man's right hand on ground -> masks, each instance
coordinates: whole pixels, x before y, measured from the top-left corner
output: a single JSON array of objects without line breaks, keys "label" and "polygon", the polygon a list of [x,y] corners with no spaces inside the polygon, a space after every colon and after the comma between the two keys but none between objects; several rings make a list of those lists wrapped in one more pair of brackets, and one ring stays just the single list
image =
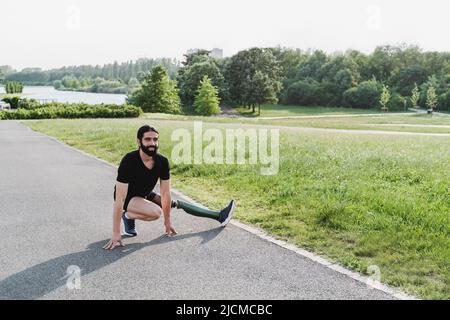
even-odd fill
[{"label": "man's right hand on ground", "polygon": [[116,247],[121,246],[123,247],[124,245],[121,238],[121,237],[120,233],[119,235],[113,235],[113,236],[109,242],[104,246],[103,245],[103,249],[109,250],[113,250]]}]

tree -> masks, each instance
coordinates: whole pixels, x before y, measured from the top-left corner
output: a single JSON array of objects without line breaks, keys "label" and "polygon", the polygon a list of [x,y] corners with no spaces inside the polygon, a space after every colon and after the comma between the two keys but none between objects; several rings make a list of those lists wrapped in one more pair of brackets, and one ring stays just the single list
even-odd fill
[{"label": "tree", "polygon": [[427,95],[426,104],[428,108],[428,113],[432,113],[434,108],[436,107],[438,101],[435,89],[433,86],[430,86],[427,91]]},{"label": "tree", "polygon": [[7,75],[11,73],[15,72],[15,71],[11,66],[7,65],[1,65],[0,68],[0,74]]},{"label": "tree", "polygon": [[295,77],[298,69],[298,66],[308,58],[307,54],[299,49],[294,49],[277,47],[275,48],[268,48],[272,53],[279,64],[281,68],[282,77],[285,79],[291,79]]},{"label": "tree", "polygon": [[258,70],[253,76],[248,76],[248,78],[244,88],[245,92],[245,99],[252,108],[253,114],[255,111],[255,106],[258,106],[258,113],[260,116],[260,108],[261,104],[268,103],[276,103],[277,101],[276,93],[270,79],[267,74],[265,74]]},{"label": "tree", "polygon": [[131,77],[128,82],[128,85],[132,88],[139,86],[139,82],[135,77]]},{"label": "tree", "polygon": [[420,98],[420,93],[419,89],[417,85],[417,83],[415,83],[415,85],[411,92],[411,95],[410,100],[414,108],[419,108],[419,107],[418,103]]},{"label": "tree", "polygon": [[195,97],[194,106],[194,110],[198,113],[204,115],[218,114],[220,111],[219,104],[220,100],[218,96],[218,89],[212,85],[211,81],[206,74],[201,81]]},{"label": "tree", "polygon": [[379,101],[382,107],[381,108],[382,111],[387,112],[388,110],[388,109],[387,105],[389,101],[391,96],[389,90],[387,86],[383,85],[382,92],[380,96],[380,100]]},{"label": "tree", "polygon": [[356,83],[355,77],[349,69],[345,68],[346,69],[339,70],[334,77],[333,80],[341,91],[342,92],[346,91],[347,90],[353,86],[357,84]]},{"label": "tree", "polygon": [[201,49],[192,53],[184,55],[185,59],[185,61],[181,63],[185,66],[188,66],[194,64],[194,63],[203,62],[210,60],[211,58],[209,55],[211,51]]},{"label": "tree", "polygon": [[66,88],[77,89],[79,86],[79,82],[77,78],[73,76],[65,76],[62,80],[62,85]]},{"label": "tree", "polygon": [[200,83],[205,75],[209,78],[213,85],[218,88],[219,95],[222,99],[224,96],[224,85],[223,87],[224,78],[221,72],[213,58],[202,59],[202,61],[197,62],[193,62],[197,60],[193,58],[190,60],[192,64],[184,67],[180,69],[180,74],[177,79],[180,90],[180,97],[183,105],[190,106],[194,103],[195,96]]},{"label": "tree", "polygon": [[395,74],[399,69],[399,65],[396,60],[400,48],[394,46],[387,45],[383,46],[379,46],[375,48],[374,52],[370,55],[369,60],[368,67],[370,75],[375,77],[378,81],[387,82],[393,74]]},{"label": "tree", "polygon": [[54,80],[53,85],[56,90],[62,89],[63,88],[62,81],[60,80]]},{"label": "tree", "polygon": [[180,100],[178,95],[178,91],[176,87],[176,81],[169,79],[166,71],[163,66],[159,65],[154,67],[151,71],[145,75],[139,89],[133,93],[129,100],[129,102],[141,107],[144,112],[153,112],[176,113],[181,112],[180,105]]},{"label": "tree", "polygon": [[252,86],[248,86],[248,81],[260,81],[261,76],[256,76],[257,70],[265,77],[276,97],[282,88],[281,68],[278,62],[274,56],[271,50],[262,48],[253,48],[241,51],[236,54],[230,59],[225,67],[224,74],[229,95],[231,102],[238,105],[249,106],[252,102],[247,99],[252,96]]},{"label": "tree", "polygon": [[403,95],[408,95],[412,90],[414,85],[418,83],[420,84],[426,81],[429,75],[427,71],[423,66],[419,65],[412,65],[405,68],[401,70],[395,75],[391,78],[390,83],[393,89]]},{"label": "tree", "polygon": [[320,80],[321,74],[322,76],[321,70],[326,63],[329,62],[329,58],[326,53],[320,50],[316,50],[302,63],[300,65],[296,76],[298,80],[303,80],[307,78],[312,78],[316,80]]}]

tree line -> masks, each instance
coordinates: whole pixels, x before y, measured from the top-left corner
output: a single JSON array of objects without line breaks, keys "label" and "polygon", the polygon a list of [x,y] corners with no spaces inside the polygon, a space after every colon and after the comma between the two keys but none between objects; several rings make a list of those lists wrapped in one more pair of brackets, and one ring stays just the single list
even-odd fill
[{"label": "tree line", "polygon": [[[417,46],[402,44],[395,46],[389,45],[379,46],[369,55],[353,49],[338,53],[326,53],[320,50],[304,50],[278,47],[274,48],[252,48],[241,51],[230,57],[219,59],[212,58],[209,51],[203,50],[186,55],[181,63],[172,59],[142,59],[134,63],[112,64],[101,67],[84,66],[62,68],[48,71],[49,80],[62,89],[82,87],[97,93],[109,88],[114,92],[127,85],[130,99],[145,104],[145,97],[152,86],[169,90],[170,101],[175,101],[174,92],[178,95],[180,107],[168,109],[173,111],[181,108],[195,112],[195,99],[199,92],[201,83],[209,82],[211,86],[209,92],[217,91],[217,98],[222,103],[234,106],[245,106],[254,110],[263,103],[276,103],[292,105],[367,108],[384,108],[384,110],[401,110],[417,106],[426,107],[430,100],[438,110],[450,110],[450,52],[425,52]],[[23,69],[20,73],[8,73],[4,79],[20,81],[24,73]],[[158,76],[152,80],[151,71],[158,65],[162,66]],[[151,83],[158,79],[163,82],[159,84]],[[162,111],[158,105],[154,110]],[[152,111],[147,102],[147,109]]]},{"label": "tree line", "polygon": [[[401,45],[397,46],[379,46],[370,54],[365,54],[355,50],[349,50],[343,53],[328,54],[320,50],[308,51],[285,48],[253,48],[241,51],[231,57],[220,59],[212,58],[206,49],[185,56],[176,78],[170,87],[177,92],[180,99],[181,106],[187,110],[195,111],[195,100],[201,88],[201,83],[205,76],[212,85],[217,94],[218,99],[223,103],[235,106],[245,106],[253,110],[265,103],[278,103],[292,105],[346,107],[389,110],[402,110],[418,106],[450,111],[450,52],[423,52],[418,46]],[[146,86],[141,86],[135,97],[144,92]],[[144,111],[153,111],[148,104]],[[163,112],[159,107],[157,112]]]},{"label": "tree line", "polygon": [[132,90],[138,83],[138,79],[141,78],[156,65],[163,65],[170,77],[175,78],[179,67],[179,63],[176,59],[164,58],[153,59],[144,58],[134,61],[128,61],[119,64],[117,61],[111,64],[99,65],[94,66],[90,65],[72,66],[48,70],[43,70],[39,68],[27,68],[17,71],[8,66],[0,66],[0,82],[17,81],[27,85],[52,85],[59,90],[70,90],[94,92],[119,93],[126,93]]}]

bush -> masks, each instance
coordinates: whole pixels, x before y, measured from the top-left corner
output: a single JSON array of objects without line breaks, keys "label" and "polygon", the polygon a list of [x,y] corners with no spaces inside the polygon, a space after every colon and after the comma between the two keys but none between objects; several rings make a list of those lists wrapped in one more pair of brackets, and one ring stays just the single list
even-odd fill
[{"label": "bush", "polygon": [[343,100],[345,104],[353,108],[359,108],[368,109],[377,107],[379,102],[379,98],[382,90],[382,87],[380,83],[374,80],[368,80],[360,83],[357,87],[351,88],[345,91],[343,95]]},{"label": "bush", "polygon": [[440,95],[438,101],[438,110],[443,111],[450,111],[450,89],[445,93]]},{"label": "bush", "polygon": [[387,105],[389,110],[392,111],[404,111],[405,109],[405,98],[396,92],[393,92],[389,101]]},{"label": "bush", "polygon": [[6,93],[10,94],[10,93],[14,94],[15,93],[22,93],[23,89],[23,87],[22,83],[15,81],[7,81],[5,87]]},{"label": "bush", "polygon": [[10,104],[11,108],[13,109],[17,109],[19,105],[20,96],[7,96],[2,99],[2,101],[3,101]]},{"label": "bush", "polygon": [[45,105],[40,104],[37,100],[33,99],[25,99],[27,98],[19,100],[18,104],[18,108],[23,109],[32,109],[39,108],[45,106]]},{"label": "bush", "polygon": [[336,107],[342,104],[341,98],[343,93],[341,92],[339,86],[334,83],[330,82],[322,82],[316,86],[314,92],[316,97],[313,105]]},{"label": "bush", "polygon": [[44,119],[67,118],[122,118],[139,117],[143,113],[141,108],[130,105],[106,105],[102,104],[98,105],[75,104],[51,103],[41,105],[39,108],[29,109],[20,108],[15,111],[0,111],[0,119],[10,119],[14,120],[19,119]]},{"label": "bush", "polygon": [[62,89],[65,87],[62,85],[62,81],[60,80],[55,80],[53,83],[53,85],[56,90]]},{"label": "bush", "polygon": [[286,93],[286,104],[302,105],[306,105],[308,106],[312,105],[316,105],[316,96],[317,84],[314,82],[301,81],[297,81],[290,85]]},{"label": "bush", "polygon": [[339,86],[334,83],[326,81],[320,83],[313,80],[307,80],[303,81],[298,81],[290,84],[283,97],[283,102],[287,104],[314,106],[340,106],[342,103],[341,99],[342,95]]}]

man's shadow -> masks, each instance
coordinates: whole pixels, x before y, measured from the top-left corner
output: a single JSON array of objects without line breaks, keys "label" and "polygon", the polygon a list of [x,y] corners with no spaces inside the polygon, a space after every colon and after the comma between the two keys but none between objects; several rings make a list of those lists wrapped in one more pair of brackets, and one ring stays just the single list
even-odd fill
[{"label": "man's shadow", "polygon": [[80,268],[83,276],[102,268],[132,253],[144,248],[151,246],[194,237],[202,237],[201,245],[212,240],[225,228],[219,227],[214,229],[169,237],[164,235],[150,241],[143,243],[137,243],[129,244],[124,247],[118,247],[111,251],[104,250],[103,247],[109,239],[104,240],[89,244],[86,250],[69,254],[49,260],[26,269],[1,280],[0,285],[0,299],[36,299],[45,295],[62,286],[66,285],[67,279],[66,273],[69,266],[74,265]]}]

